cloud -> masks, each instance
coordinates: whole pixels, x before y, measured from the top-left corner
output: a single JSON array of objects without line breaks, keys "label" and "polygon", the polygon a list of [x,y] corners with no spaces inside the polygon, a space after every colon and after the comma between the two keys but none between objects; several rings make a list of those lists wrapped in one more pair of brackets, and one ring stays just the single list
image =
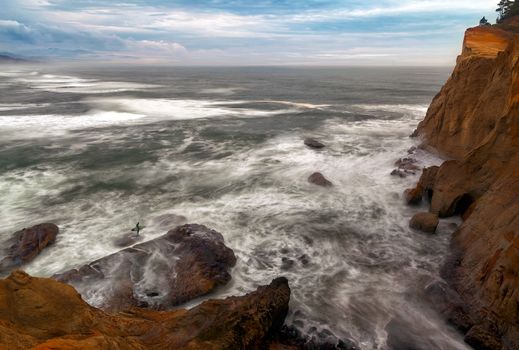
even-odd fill
[{"label": "cloud", "polygon": [[[492,14],[493,6],[488,0],[460,0],[456,1],[436,0],[381,0],[376,2],[333,0],[278,1],[258,0],[253,2],[244,0],[121,0],[117,2],[101,0],[4,0],[4,11],[0,15],[0,48],[26,53],[56,56],[83,56],[115,59],[119,57],[140,59],[148,57],[172,62],[200,64],[222,63],[231,64],[290,63],[290,59],[296,57],[306,62],[311,58],[317,64],[335,59],[347,62],[361,58],[383,62],[389,57],[404,59],[411,57],[426,63],[439,62],[437,52],[445,52],[440,61],[453,60],[459,45],[464,28],[477,22],[480,16]],[[415,52],[424,52],[421,59]],[[436,54],[426,55],[429,49]],[[361,47],[362,52],[354,52]]]},{"label": "cloud", "polygon": [[23,24],[13,20],[0,20],[0,41],[5,42],[12,42],[31,43],[35,42],[34,32],[33,34],[32,31],[29,27]]},{"label": "cloud", "polygon": [[165,59],[170,62],[177,61],[181,58],[185,57],[188,53],[188,51],[185,47],[178,43],[174,42],[145,40],[136,41],[132,40],[125,41],[126,47],[122,53],[125,55],[132,55],[138,57],[149,57],[155,59]]}]

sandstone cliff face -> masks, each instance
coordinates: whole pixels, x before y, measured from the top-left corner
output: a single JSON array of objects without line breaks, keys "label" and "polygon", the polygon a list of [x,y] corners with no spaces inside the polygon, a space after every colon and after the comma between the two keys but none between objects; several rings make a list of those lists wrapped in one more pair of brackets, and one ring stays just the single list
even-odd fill
[{"label": "sandstone cliff face", "polygon": [[445,276],[466,304],[469,316],[474,325],[467,333],[466,341],[479,349],[519,349],[519,35],[505,25],[508,31],[493,27],[481,27],[469,29],[466,34],[463,52],[451,77],[433,101],[425,119],[419,125],[416,134],[423,138],[425,145],[455,159],[447,161],[434,171],[433,177],[425,175],[416,190],[429,195],[431,202],[430,211],[442,217],[461,214],[464,221],[453,237],[453,259],[445,268]]},{"label": "sandstone cliff face", "polygon": [[73,287],[51,279],[32,277],[21,271],[15,271],[7,278],[0,281],[0,349],[152,349],[258,349],[264,347],[267,336],[281,327],[288,310],[290,291],[287,280],[283,278],[276,278],[270,285],[261,287],[256,291],[241,297],[232,297],[222,300],[209,300],[190,310],[181,309],[163,312],[134,308],[123,313],[108,314],[85,303]]},{"label": "sandstone cliff face", "polygon": [[497,121],[510,107],[509,102],[512,89],[512,71],[510,65],[514,63],[506,58],[504,53],[513,41],[514,34],[494,27],[478,27],[467,30],[464,42],[463,51],[451,76],[440,92],[434,99],[424,120],[418,126],[418,134],[424,138],[427,144],[445,155],[456,158],[460,158],[472,151],[495,130]]}]

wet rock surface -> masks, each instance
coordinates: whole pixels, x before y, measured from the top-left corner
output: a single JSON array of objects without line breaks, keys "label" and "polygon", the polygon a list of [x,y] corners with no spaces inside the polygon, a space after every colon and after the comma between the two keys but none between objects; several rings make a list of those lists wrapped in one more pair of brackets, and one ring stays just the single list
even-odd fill
[{"label": "wet rock surface", "polygon": [[418,170],[420,170],[420,167],[416,164],[417,160],[413,158],[408,157],[406,158],[401,158],[394,163],[394,164],[397,168],[393,170],[389,175],[396,176],[403,178],[407,177],[409,175],[415,175]]},{"label": "wet rock surface", "polygon": [[316,149],[320,149],[325,147],[325,145],[319,141],[313,138],[308,138],[304,140],[304,144],[309,147],[312,148]]},{"label": "wet rock surface", "polygon": [[474,324],[474,322],[468,314],[467,308],[464,304],[461,298],[456,291],[455,291],[446,283],[442,281],[435,281],[427,286],[425,290],[425,295],[433,307],[443,315],[448,322],[462,332],[467,332]]},{"label": "wet rock surface", "polygon": [[320,331],[312,330],[313,335],[304,336],[301,332],[292,326],[283,325],[280,330],[272,335],[269,342],[269,350],[287,350],[291,349],[304,350],[360,350],[360,347],[356,343],[349,339],[338,339],[333,333],[326,329]]},{"label": "wet rock surface", "polygon": [[308,182],[323,187],[329,187],[333,186],[332,182],[325,178],[324,175],[318,172],[316,172],[314,173],[308,177]]},{"label": "wet rock surface", "polygon": [[3,250],[0,254],[0,274],[8,272],[14,268],[22,265],[32,260],[45,248],[49,245],[55,242],[56,237],[59,232],[59,228],[55,224],[49,223],[42,223],[29,228],[25,228],[13,234],[13,237],[4,243],[3,244],[5,248]]},{"label": "wet rock surface", "polygon": [[396,161],[394,165],[399,169],[415,172],[414,171],[420,170],[420,167],[416,164],[417,160],[413,158],[401,158],[400,159]]},{"label": "wet rock surface", "polygon": [[175,228],[159,238],[128,248],[78,268],[53,276],[57,280],[70,284],[76,288],[85,299],[104,310],[114,312],[137,306],[155,309],[167,309],[208,293],[218,286],[228,283],[231,278],[229,272],[236,262],[236,258],[232,250],[225,245],[221,234],[202,225],[189,224]]},{"label": "wet rock surface", "polygon": [[270,285],[260,287],[254,292],[238,297],[231,297],[221,300],[209,300],[189,310],[181,309],[163,312],[134,308],[128,312],[110,315],[88,305],[71,286],[49,279],[32,277],[21,271],[16,271],[7,278],[0,281],[0,346],[13,350],[33,348],[44,349],[190,349],[198,350],[215,349],[263,349],[267,347],[268,337],[278,331],[282,325],[287,314],[290,295],[288,281],[284,278],[276,278]]}]

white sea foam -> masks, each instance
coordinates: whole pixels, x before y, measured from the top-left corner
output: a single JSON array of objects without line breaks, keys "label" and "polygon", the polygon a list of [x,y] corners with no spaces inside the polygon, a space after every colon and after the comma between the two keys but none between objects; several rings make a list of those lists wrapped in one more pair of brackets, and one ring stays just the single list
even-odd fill
[{"label": "white sea foam", "polygon": [[131,91],[156,88],[160,85],[128,82],[107,81],[103,81],[95,79],[88,79],[65,75],[43,74],[37,72],[33,72],[28,74],[15,73],[6,75],[12,77],[14,82],[27,84],[32,88],[55,92],[66,92],[84,94],[98,94]]},{"label": "white sea foam", "polygon": [[0,116],[0,129],[10,133],[3,136],[6,138],[13,138],[38,137],[50,134],[61,134],[71,130],[77,130],[96,127],[104,127],[112,125],[128,124],[136,122],[146,116],[143,115],[121,112],[92,110],[88,113],[80,115],[12,115]]},{"label": "white sea foam", "polygon": [[[271,117],[286,113],[291,113],[297,111],[296,109],[288,109],[264,110],[248,108],[241,108],[229,107],[244,101],[225,101],[168,99],[120,98],[105,98],[95,99],[89,98],[81,101],[92,108],[86,113],[78,115],[6,115],[0,116],[0,130],[8,130],[15,132],[4,136],[10,138],[37,137],[49,134],[62,134],[68,131],[99,127],[105,127],[111,125],[131,125],[155,122],[163,120],[179,120],[202,119],[220,117],[245,118],[256,117]],[[11,104],[7,105],[0,105],[0,110],[4,109],[6,111],[20,109],[28,107],[41,107],[45,105],[35,105]]]},{"label": "white sea foam", "polygon": [[395,112],[404,113],[409,112],[421,116],[425,115],[429,106],[424,104],[353,104],[352,107],[367,111],[391,112]]},{"label": "white sea foam", "polygon": [[[418,179],[418,174],[405,179],[388,176],[395,163],[415,142],[407,136],[426,111],[423,105],[374,105],[332,106],[333,110],[351,109],[375,114],[398,113],[405,117],[388,120],[384,118],[349,121],[341,117],[327,118],[310,131],[289,130],[252,146],[236,142],[233,135],[223,138],[201,136],[203,126],[218,126],[219,118],[270,117],[293,111],[327,109],[327,105],[271,100],[207,100],[160,98],[112,97],[82,99],[92,109],[84,115],[12,116],[0,117],[0,129],[18,133],[59,132],[102,126],[142,124],[142,133],[176,131],[175,126],[155,128],[152,121],[208,119],[187,128],[178,128],[184,135],[152,140],[163,147],[148,150],[139,162],[107,168],[81,164],[90,156],[82,154],[93,145],[115,149],[131,159],[133,149],[137,154],[145,144],[140,138],[128,142],[129,134],[97,131],[71,147],[48,148],[49,161],[0,174],[0,217],[6,218],[1,233],[7,235],[27,225],[27,213],[31,213],[31,222],[52,221],[60,226],[60,238],[25,268],[29,273],[45,276],[77,266],[117,251],[112,241],[140,221],[147,227],[142,233],[147,240],[164,234],[169,223],[183,222],[182,215],[192,222],[204,224],[221,232],[238,257],[232,282],[210,297],[233,295],[248,292],[280,275],[288,277],[292,291],[290,315],[286,321],[310,335],[327,328],[340,338],[352,337],[365,349],[384,349],[387,333],[384,327],[393,316],[415,323],[417,333],[427,335],[444,349],[466,349],[459,337],[424,306],[406,301],[407,295],[416,295],[423,281],[435,278],[451,234],[443,224],[435,237],[410,231],[407,224],[410,217],[422,208],[409,208],[402,203],[401,192]],[[335,184],[329,189],[308,184],[307,177],[314,171],[321,172]],[[309,135],[325,142],[327,147],[317,152],[304,146],[303,139]],[[91,304],[100,305],[107,286],[95,286],[88,297]],[[418,150],[419,167],[440,163],[440,159]],[[280,104],[280,108],[272,110],[248,107],[257,102]],[[143,285],[158,283],[157,276],[150,272]],[[101,152],[94,161],[110,163]],[[74,160],[67,162],[52,162],[53,158]],[[70,85],[91,83],[70,81]]]},{"label": "white sea foam", "polygon": [[99,109],[123,111],[131,113],[143,114],[155,120],[180,120],[199,119],[228,116],[229,117],[249,117],[274,116],[285,113],[292,113],[295,109],[287,109],[265,110],[246,108],[236,108],[231,106],[244,103],[249,103],[249,101],[228,101],[177,99],[155,99],[133,98],[101,98],[99,99],[89,99],[84,101]]},{"label": "white sea foam", "polygon": [[238,87],[229,87],[225,88],[223,87],[221,88],[211,88],[201,89],[198,93],[205,94],[228,95],[232,95],[236,93],[237,91],[241,91],[245,89]]},{"label": "white sea foam", "polygon": [[23,104],[19,103],[17,104],[0,104],[0,111],[4,112],[5,111],[19,110],[24,109],[35,108],[39,108],[46,107],[50,105],[49,103],[43,103],[37,104],[33,103],[29,103]]}]

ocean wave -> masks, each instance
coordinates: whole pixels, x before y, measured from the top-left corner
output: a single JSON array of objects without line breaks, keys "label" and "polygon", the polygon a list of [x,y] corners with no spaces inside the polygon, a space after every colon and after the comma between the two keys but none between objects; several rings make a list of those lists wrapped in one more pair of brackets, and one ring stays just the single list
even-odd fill
[{"label": "ocean wave", "polygon": [[352,107],[367,111],[372,111],[395,112],[410,112],[418,114],[421,116],[425,115],[429,106],[425,104],[353,104]]}]

